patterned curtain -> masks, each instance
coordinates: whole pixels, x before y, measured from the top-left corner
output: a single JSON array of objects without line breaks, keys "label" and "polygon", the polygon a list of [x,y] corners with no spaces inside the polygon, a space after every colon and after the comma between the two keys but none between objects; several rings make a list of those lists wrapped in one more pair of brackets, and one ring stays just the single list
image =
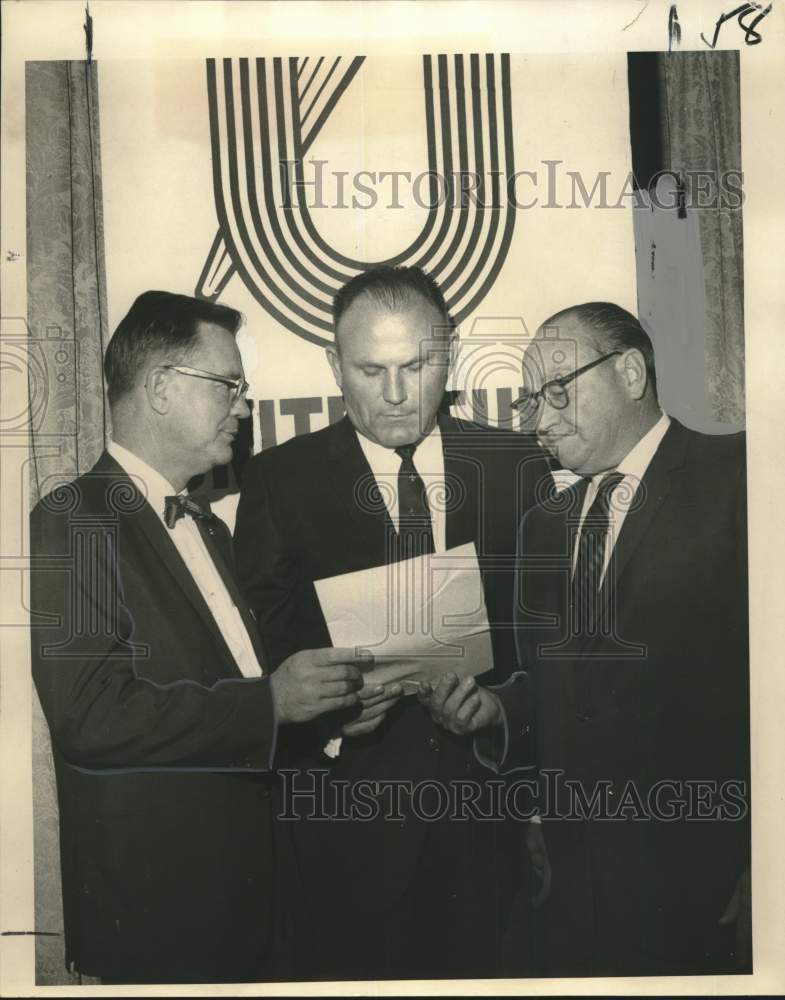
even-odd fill
[{"label": "patterned curtain", "polygon": [[[743,426],[745,413],[744,378],[743,245],[741,207],[722,206],[723,180],[731,171],[741,173],[741,150],[738,52],[732,51],[670,53],[661,57],[661,77],[665,102],[664,127],[665,160],[671,169],[683,174],[688,204],[709,204],[699,209],[700,239],[704,266],[706,374],[710,408],[716,422]],[[698,171],[715,179],[698,181]],[[697,190],[699,182],[705,186],[703,194]]]},{"label": "patterned curtain", "polygon": [[[28,324],[31,350],[30,383],[31,409],[40,414],[31,435],[31,500],[33,504],[58,480],[71,479],[90,468],[100,454],[109,431],[102,372],[103,348],[107,331],[96,65],[82,62],[28,62],[26,68],[27,258]],[[56,790],[47,728],[36,698],[33,728],[33,766],[36,908],[36,977],[39,984],[69,983],[77,978],[67,975],[64,962]]]}]

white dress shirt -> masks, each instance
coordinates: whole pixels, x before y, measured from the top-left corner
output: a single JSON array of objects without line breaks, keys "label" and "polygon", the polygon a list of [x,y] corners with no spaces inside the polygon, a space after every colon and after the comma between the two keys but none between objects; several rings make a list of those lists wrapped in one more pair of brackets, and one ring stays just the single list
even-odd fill
[{"label": "white dress shirt", "polygon": [[[173,529],[166,529],[201,593],[243,676],[248,678],[261,676],[262,672],[246,627],[207,549],[194,519],[187,515],[179,518]],[[136,455],[112,440],[107,449],[109,453],[131,478],[165,526],[164,511],[166,497],[177,493],[165,478]]]},{"label": "white dress shirt", "polygon": [[[446,494],[443,451],[440,429],[436,424],[432,431],[418,444],[413,456],[413,463],[427,490],[435,552],[442,553],[446,548]],[[402,460],[395,450],[381,445],[356,432],[360,445],[367,460],[396,531],[398,531],[398,477]]]},{"label": "white dress shirt", "polygon": [[[446,550],[446,521],[444,477],[444,460],[440,430],[436,424],[430,434],[419,443],[413,455],[413,462],[429,493],[428,498],[435,552],[440,553]],[[398,531],[398,476],[402,460],[395,450],[383,446],[367,438],[355,429],[359,443],[367,460],[396,531]],[[324,749],[327,756],[334,758],[339,755],[343,739],[339,737],[328,741]]]},{"label": "white dress shirt", "polygon": [[[641,481],[670,424],[670,419],[664,412],[659,420],[637,443],[614,470],[625,476],[610,494],[609,522],[601,581],[604,577],[615,543],[619,536],[627,513],[635,502],[635,497]],[[576,568],[581,530],[586,516],[595,498],[601,481],[609,472],[603,472],[592,477],[588,487],[581,512],[580,525],[576,535],[573,556],[572,569],[574,574]]]}]

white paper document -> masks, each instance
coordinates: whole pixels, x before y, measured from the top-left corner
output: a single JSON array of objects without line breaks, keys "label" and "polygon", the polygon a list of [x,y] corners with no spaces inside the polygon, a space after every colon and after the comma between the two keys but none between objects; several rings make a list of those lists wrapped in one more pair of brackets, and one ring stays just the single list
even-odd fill
[{"label": "white paper document", "polygon": [[444,552],[316,581],[315,587],[333,644],[337,647],[366,649],[373,653],[376,662],[366,673],[366,684],[402,680],[406,694],[415,692],[418,680],[436,680],[447,671],[454,671],[460,678],[481,674],[493,667],[489,625],[480,571],[474,542]]}]

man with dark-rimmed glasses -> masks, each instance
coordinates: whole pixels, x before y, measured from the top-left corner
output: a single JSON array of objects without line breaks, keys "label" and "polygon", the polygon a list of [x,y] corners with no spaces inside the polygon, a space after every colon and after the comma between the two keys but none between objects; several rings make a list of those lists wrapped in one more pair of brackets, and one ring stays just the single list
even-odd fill
[{"label": "man with dark-rimmed glasses", "polygon": [[557,409],[565,409],[569,403],[569,397],[567,387],[577,377],[591,370],[604,361],[623,353],[618,350],[614,350],[591,361],[566,375],[559,375],[543,383],[538,390],[524,389],[524,393],[509,405],[523,414],[528,414],[539,405],[540,399]]},{"label": "man with dark-rimmed glasses", "polygon": [[525,354],[523,395],[514,403],[558,465],[580,477],[572,487],[543,496],[523,517],[519,537],[515,619],[519,664],[530,676],[542,789],[542,827],[530,826],[530,838],[542,832],[553,871],[541,866],[551,890],[543,912],[545,972],[549,975],[655,975],[749,971],[750,960],[748,664],[745,435],[710,436],[689,430],[659,409],[652,343],[635,316],[611,302],[591,302],[565,309],[543,323]]},{"label": "man with dark-rimmed glasses", "polygon": [[659,409],[652,343],[636,317],[613,303],[593,302],[567,308],[544,322],[526,353],[523,396],[515,402],[557,464],[580,477],[571,488],[541,499],[522,520],[519,541],[515,637],[521,665],[532,674],[539,763],[549,777],[543,784],[542,827],[553,871],[550,898],[544,906],[546,973],[552,975],[677,974],[749,971],[750,964],[748,664],[745,435],[709,436],[689,430]]},{"label": "man with dark-rimmed glasses", "polygon": [[354,651],[303,649],[270,672],[269,657],[235,578],[229,530],[186,488],[190,479],[230,460],[240,421],[248,416],[247,387],[235,338],[242,317],[235,309],[168,292],[150,291],[138,297],[110,340],[104,364],[113,435],[95,466],[69,484],[52,484],[31,515],[31,598],[33,675],[52,736],[59,799],[66,965],[106,983],[250,982],[277,977],[271,962],[282,946],[275,936],[271,788],[278,727],[356,705],[362,680]]}]

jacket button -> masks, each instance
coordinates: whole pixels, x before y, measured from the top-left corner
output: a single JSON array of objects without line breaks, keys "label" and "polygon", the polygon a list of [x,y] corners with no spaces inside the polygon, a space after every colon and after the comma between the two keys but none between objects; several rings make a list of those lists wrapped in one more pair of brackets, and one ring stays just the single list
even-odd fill
[{"label": "jacket button", "polygon": [[434,752],[438,752],[440,749],[440,743],[438,739],[434,737],[430,737],[428,741],[429,748]]},{"label": "jacket button", "polygon": [[576,717],[579,722],[585,723],[591,721],[592,717],[591,713],[576,713]]}]

